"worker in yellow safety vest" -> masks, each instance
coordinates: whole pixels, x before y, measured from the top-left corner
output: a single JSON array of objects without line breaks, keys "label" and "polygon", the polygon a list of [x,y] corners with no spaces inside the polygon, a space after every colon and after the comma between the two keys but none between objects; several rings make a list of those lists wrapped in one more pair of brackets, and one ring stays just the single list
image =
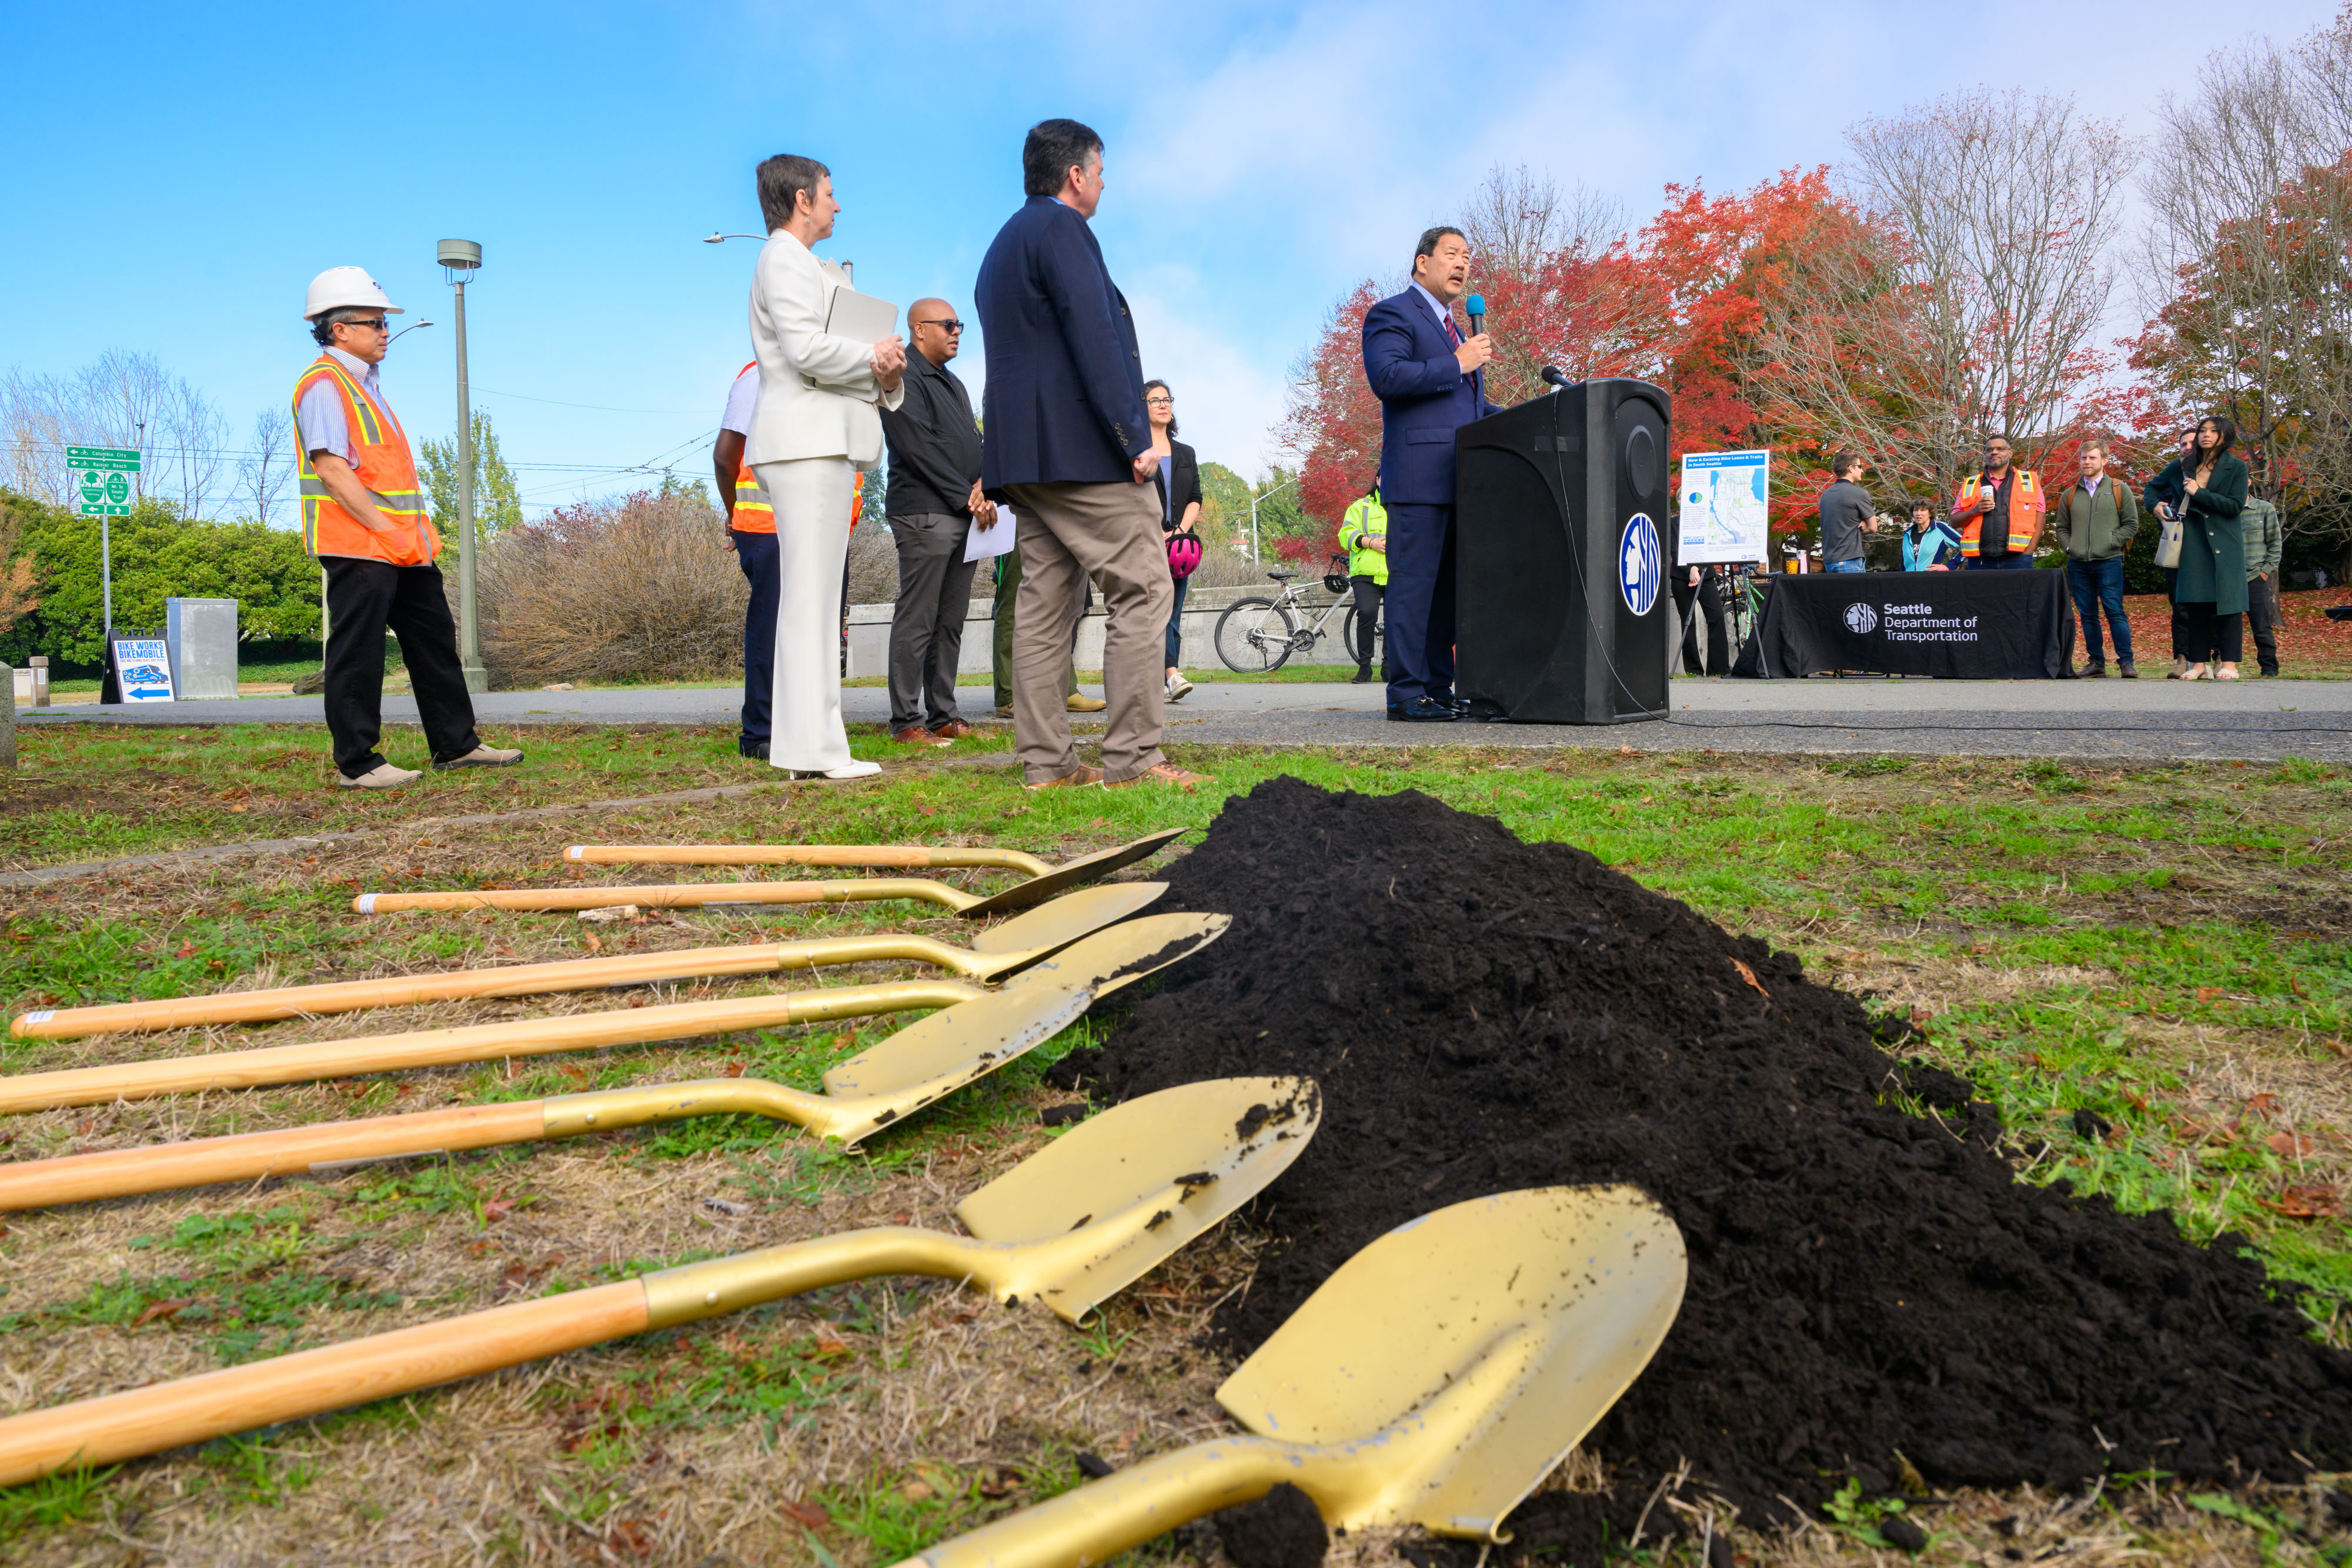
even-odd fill
[{"label": "worker in yellow safety vest", "polygon": [[442,579],[435,561],[440,546],[404,430],[383,397],[378,369],[392,339],[387,316],[401,312],[363,268],[339,266],[319,275],[310,286],[303,314],[322,353],[299,375],[293,394],[303,541],[325,574],[324,712],[341,787],[379,789],[407,784],[420,774],[391,765],[378,749],[386,632],[397,637],[435,768],[508,766],[521,761],[520,750],[485,746],[478,734]]},{"label": "worker in yellow safety vest", "polygon": [[1993,435],[1987,440],[1982,472],[1969,476],[1962,482],[1950,516],[1961,532],[1963,563],[1968,570],[2030,569],[2048,505],[2037,474],[2011,466],[2012,446],[2005,435]]},{"label": "worker in yellow safety vest", "polygon": [[761,377],[756,360],[743,367],[730,387],[713,455],[715,475],[727,516],[727,548],[734,551],[751,590],[744,628],[745,683],[739,736],[739,756],[766,760],[770,745],[776,619],[780,596],[779,549],[773,505],[743,455],[756,408]]},{"label": "worker in yellow safety vest", "polygon": [[1375,678],[1371,664],[1380,614],[1389,571],[1386,549],[1387,515],[1377,479],[1371,489],[1348,507],[1338,537],[1340,547],[1348,552],[1349,576],[1355,600],[1355,653],[1359,667],[1350,684],[1369,684]]}]

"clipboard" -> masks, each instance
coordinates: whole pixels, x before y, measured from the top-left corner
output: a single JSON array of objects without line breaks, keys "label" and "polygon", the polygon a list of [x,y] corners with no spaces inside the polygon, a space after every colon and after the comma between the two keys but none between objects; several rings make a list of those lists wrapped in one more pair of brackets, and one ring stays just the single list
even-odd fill
[{"label": "clipboard", "polygon": [[[830,295],[824,329],[828,335],[843,337],[863,344],[871,344],[894,332],[897,319],[896,305],[843,286]],[[804,371],[801,376],[805,387],[837,390]]]}]

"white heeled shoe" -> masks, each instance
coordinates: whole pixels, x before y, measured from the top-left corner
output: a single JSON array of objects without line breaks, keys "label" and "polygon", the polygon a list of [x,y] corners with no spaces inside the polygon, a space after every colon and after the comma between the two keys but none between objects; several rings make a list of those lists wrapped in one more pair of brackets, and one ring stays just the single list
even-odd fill
[{"label": "white heeled shoe", "polygon": [[854,759],[839,768],[819,771],[793,770],[794,779],[822,779],[829,780],[846,780],[877,775],[884,770],[879,763],[868,760]]}]

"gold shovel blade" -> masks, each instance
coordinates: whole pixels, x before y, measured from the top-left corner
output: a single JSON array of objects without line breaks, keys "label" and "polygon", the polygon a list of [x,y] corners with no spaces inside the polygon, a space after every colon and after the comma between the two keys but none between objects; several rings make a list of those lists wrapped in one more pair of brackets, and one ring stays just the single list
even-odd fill
[{"label": "gold shovel blade", "polygon": [[1220,914],[1171,914],[1139,917],[1091,935],[1019,973],[1005,983],[1006,989],[1040,986],[1059,988],[1084,987],[1102,997],[1181,960],[1221,936],[1231,925],[1231,916]]},{"label": "gold shovel blade", "polygon": [[973,952],[989,955],[1009,955],[1054,950],[1141,911],[1164,894],[1167,884],[1161,882],[1118,883],[1083,889],[1035,906],[980,932],[970,943]]},{"label": "gold shovel blade", "polygon": [[1266,1077],[1205,1081],[1148,1094],[1098,1113],[959,1204],[956,1214],[974,1237],[991,1242],[1046,1243],[1065,1237],[1076,1243],[1081,1228],[1145,1203],[1160,1202],[1147,1223],[1070,1260],[1034,1292],[1053,1312],[1074,1322],[1260,1193],[1297,1158],[1320,1122],[1320,1093],[1307,1079]]},{"label": "gold shovel blade", "polygon": [[[1355,1463],[1370,1472],[1345,1517],[1326,1516],[1341,1526],[1413,1522],[1440,1532],[1496,1538],[1502,1521],[1610,1408],[1647,1364],[1677,1315],[1687,1275],[1681,1233],[1663,1209],[1638,1188],[1617,1186],[1538,1188],[1471,1200],[1424,1216],[1372,1242],[1344,1264],[1217,1390],[1218,1402],[1254,1433],[1292,1443],[1355,1448]],[[1463,1379],[1487,1381],[1481,1409],[1443,1413],[1454,1440],[1413,1441],[1412,1421]]]},{"label": "gold shovel blade", "polygon": [[[920,1019],[825,1072],[824,1092],[840,1099],[884,1095],[955,1074],[963,1063],[989,1057],[986,1071],[1038,1044],[1080,1016],[1099,996],[1180,959],[1216,938],[1231,923],[1222,915],[1180,914],[1140,917],[1093,934],[1027,970],[995,995],[973,998]],[[1044,1034],[1031,1038],[1044,1020],[1061,1019]],[[1078,998],[1074,1006],[1056,998]]]},{"label": "gold shovel blade", "polygon": [[1085,855],[991,896],[959,912],[968,918],[982,918],[1030,906],[1061,894],[1064,890],[1100,879],[1147,858],[1190,830],[1179,828],[1165,830],[1125,844]]}]

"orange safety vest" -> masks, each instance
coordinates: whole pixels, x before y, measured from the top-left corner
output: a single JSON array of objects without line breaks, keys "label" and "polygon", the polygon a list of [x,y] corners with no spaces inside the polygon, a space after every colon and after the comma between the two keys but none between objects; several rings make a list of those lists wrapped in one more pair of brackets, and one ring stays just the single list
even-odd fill
[{"label": "orange safety vest", "polygon": [[[2008,547],[2012,554],[2030,551],[2039,532],[2040,520],[2048,505],[2035,472],[2016,468],[2011,489]],[[1965,520],[1961,529],[1963,557],[1972,559],[1980,558],[1980,527],[1990,513],[1980,513]],[[1964,479],[1953,508],[1955,515],[1974,505],[1982,492],[1982,475],[1980,470]]]},{"label": "orange safety vest", "polygon": [[[730,527],[737,531],[770,534],[777,532],[772,503],[748,462],[739,463],[739,473],[735,481],[735,498]],[[743,367],[737,379],[755,370],[757,364],[756,360]]]},{"label": "orange safety vest", "polygon": [[309,555],[375,559],[399,567],[432,563],[440,547],[404,430],[390,411],[370,396],[364,386],[331,355],[324,353],[299,376],[293,395],[298,424],[299,405],[306,392],[322,377],[330,379],[343,401],[346,427],[358,452],[354,473],[387,521],[412,526],[383,532],[364,526],[331,497],[314,468],[306,444],[298,439],[299,499],[304,546]]}]

